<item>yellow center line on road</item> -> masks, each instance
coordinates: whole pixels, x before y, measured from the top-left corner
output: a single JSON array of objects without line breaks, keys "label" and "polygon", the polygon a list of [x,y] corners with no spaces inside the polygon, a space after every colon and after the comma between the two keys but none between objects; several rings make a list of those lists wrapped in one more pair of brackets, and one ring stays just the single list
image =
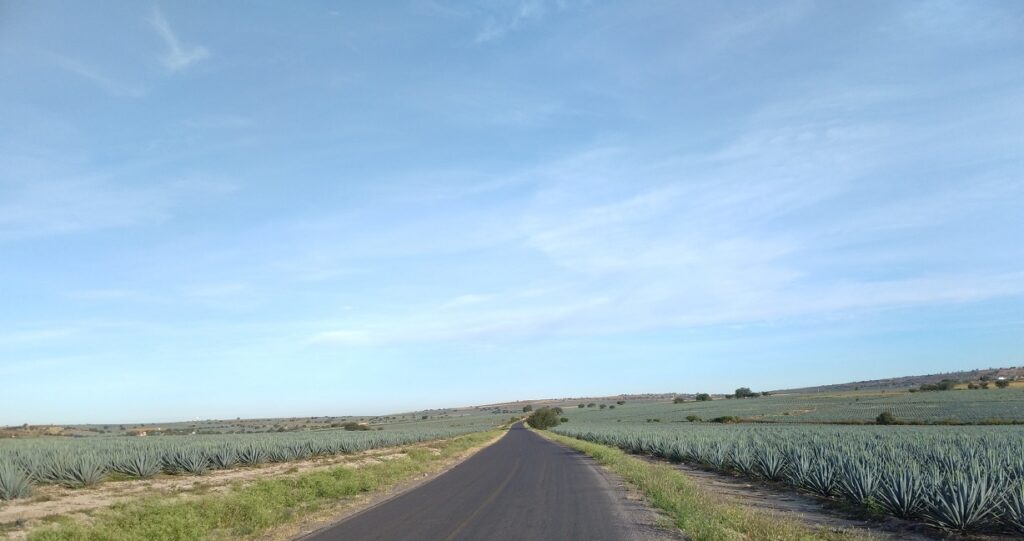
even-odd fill
[{"label": "yellow center line on road", "polygon": [[510,472],[498,487],[478,506],[476,510],[460,523],[449,535],[444,538],[444,541],[451,541],[477,516],[489,505],[495,500],[513,478],[517,472],[521,461],[517,458]]}]

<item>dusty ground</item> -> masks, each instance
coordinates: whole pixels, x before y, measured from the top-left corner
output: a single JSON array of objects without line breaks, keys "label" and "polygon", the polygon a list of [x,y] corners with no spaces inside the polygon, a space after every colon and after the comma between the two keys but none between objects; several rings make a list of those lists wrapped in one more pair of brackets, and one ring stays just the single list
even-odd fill
[{"label": "dusty ground", "polygon": [[[226,491],[234,484],[245,484],[271,477],[292,475],[342,466],[356,468],[401,457],[404,449],[417,447],[433,449],[437,442],[426,442],[407,446],[375,449],[361,453],[318,458],[302,461],[246,467],[215,471],[203,476],[158,476],[148,480],[107,481],[94,487],[73,489],[50,485],[33,487],[33,496],[25,500],[17,500],[0,504],[0,535],[6,534],[8,541],[22,541],[29,530],[56,517],[67,517],[79,520],[88,520],[89,513],[121,502],[146,496],[161,495],[173,498],[186,498],[192,496]],[[350,501],[338,508],[358,508],[359,501]],[[361,498],[364,505],[372,502],[372,496]],[[293,538],[296,531],[289,537],[268,537],[267,539]],[[446,470],[454,463],[442,465]]]},{"label": "dusty ground", "polygon": [[[776,514],[813,526],[863,531],[887,540],[925,541],[938,539],[959,540],[1007,541],[1019,538],[1008,535],[982,535],[967,537],[948,535],[922,524],[890,517],[883,519],[859,516],[826,499],[804,494],[785,487],[779,487],[738,477],[705,470],[684,464],[673,464],[703,489],[736,503],[759,511]],[[653,462],[658,459],[647,458]]]}]

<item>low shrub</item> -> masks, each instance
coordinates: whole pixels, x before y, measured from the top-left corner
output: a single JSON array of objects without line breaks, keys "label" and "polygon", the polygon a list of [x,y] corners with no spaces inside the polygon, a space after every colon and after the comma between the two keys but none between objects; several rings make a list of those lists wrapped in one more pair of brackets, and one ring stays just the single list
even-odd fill
[{"label": "low shrub", "polygon": [[555,409],[548,407],[541,407],[533,412],[527,419],[527,421],[531,427],[541,430],[545,430],[551,428],[560,424],[561,420]]},{"label": "low shrub", "polygon": [[876,418],[876,424],[883,425],[891,425],[898,424],[898,421],[894,415],[890,412],[881,412]]}]

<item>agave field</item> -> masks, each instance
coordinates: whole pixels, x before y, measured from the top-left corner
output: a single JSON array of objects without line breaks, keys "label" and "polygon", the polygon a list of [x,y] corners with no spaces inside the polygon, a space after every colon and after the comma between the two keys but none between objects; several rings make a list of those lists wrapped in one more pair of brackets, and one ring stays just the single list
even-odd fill
[{"label": "agave field", "polygon": [[645,424],[641,426],[612,422],[588,422],[575,415],[568,423],[553,430],[564,435],[617,447],[631,453],[642,454],[782,484],[881,513],[924,522],[949,531],[1024,531],[1024,427],[941,426],[893,427],[806,425],[775,425]]},{"label": "agave field", "polygon": [[57,484],[69,487],[80,487],[96,484],[113,472],[133,478],[144,479],[158,474],[189,475],[204,475],[207,471],[272,462],[283,462],[358,452],[376,448],[403,445],[493,428],[498,423],[492,418],[481,416],[445,427],[430,425],[419,427],[413,424],[403,428],[386,431],[355,431],[333,430],[302,432],[228,435],[167,436],[145,438],[131,437],[56,438],[17,439],[0,441],[0,501],[30,496],[33,484]]},{"label": "agave field", "polygon": [[631,403],[613,410],[598,410],[590,408],[571,412],[595,420],[622,419],[622,422],[637,421],[643,422],[649,418],[659,418],[662,422],[681,421],[692,415],[708,420],[724,416],[732,416],[750,420],[785,423],[831,423],[835,422],[870,423],[882,412],[890,412],[903,421],[921,423],[958,422],[962,423],[1007,422],[1024,422],[1024,388],[992,389],[985,390],[961,390],[937,392],[855,392],[776,395],[751,399],[716,400],[705,402],[690,401],[680,404],[662,402],[652,403]]}]

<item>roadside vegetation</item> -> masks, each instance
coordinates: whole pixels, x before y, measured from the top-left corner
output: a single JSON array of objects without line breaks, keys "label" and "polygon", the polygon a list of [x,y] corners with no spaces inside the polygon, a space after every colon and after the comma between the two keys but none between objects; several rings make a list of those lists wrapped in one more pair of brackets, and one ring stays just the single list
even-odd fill
[{"label": "roadside vegetation", "polygon": [[52,526],[43,527],[30,532],[28,541],[149,541],[155,539],[195,540],[218,539],[255,539],[274,527],[294,522],[356,496],[390,489],[402,482],[440,469],[463,454],[496,438],[502,431],[493,430],[469,434],[438,442],[430,448],[415,446],[404,449],[398,458],[355,468],[342,466],[330,469],[256,481],[248,485],[234,485],[226,492],[179,499],[152,496],[96,512],[86,524],[65,519]]},{"label": "roadside vegetation", "polygon": [[815,539],[820,540],[849,541],[873,538],[861,533],[807,527],[798,522],[750,510],[724,501],[701,490],[682,473],[667,464],[650,463],[628,455],[615,447],[594,443],[545,431],[544,436],[584,453],[593,458],[643,493],[651,504],[666,513],[673,524],[684,532],[688,539],[699,541],[747,540],[752,541]]}]

